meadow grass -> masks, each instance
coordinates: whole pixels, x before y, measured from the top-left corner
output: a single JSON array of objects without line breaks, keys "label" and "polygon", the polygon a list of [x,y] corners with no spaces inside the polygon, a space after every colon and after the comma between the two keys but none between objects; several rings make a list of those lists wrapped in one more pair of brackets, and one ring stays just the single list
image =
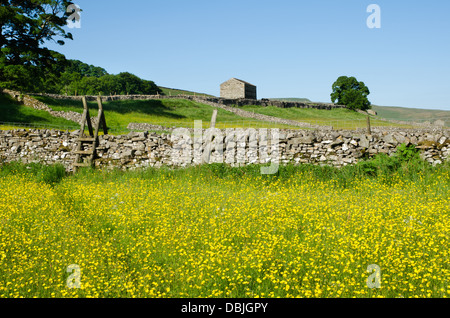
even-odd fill
[{"label": "meadow grass", "polygon": [[378,115],[384,118],[393,120],[406,121],[423,122],[427,121],[434,122],[439,119],[444,121],[446,127],[450,127],[450,111],[446,110],[425,109],[407,108],[400,107],[378,106],[372,105],[373,109],[378,113]]},{"label": "meadow grass", "polygon": [[[194,120],[201,120],[203,123],[203,128],[209,128],[214,109],[213,107],[193,101],[185,100],[162,99],[160,100],[129,100],[105,102],[103,105],[108,126],[113,128],[112,133],[123,133],[128,131],[127,126],[131,123],[147,123],[169,127],[183,127],[194,128]],[[248,127],[265,128],[292,128],[297,129],[300,127],[280,124],[276,124],[242,117],[218,108],[217,123],[217,128],[223,129],[228,128]],[[53,99],[48,97],[36,96],[35,98],[47,104],[55,111],[71,111],[82,113],[83,109],[82,103],[78,101]],[[97,102],[88,102],[91,116],[97,116],[98,112],[98,107]]]},{"label": "meadow grass", "polygon": [[[243,106],[242,109],[248,111],[271,116],[282,118],[323,126],[331,126],[335,129],[350,129],[367,128],[367,116],[363,114],[347,109],[340,108],[329,110],[324,110],[309,108],[281,108],[273,106],[264,107],[256,106]],[[372,116],[371,121],[371,126],[388,127],[394,127],[411,128],[412,126],[386,122]]]},{"label": "meadow grass", "polygon": [[0,123],[11,123],[6,125],[0,125],[0,129],[5,130],[20,127],[27,127],[28,124],[33,124],[34,127],[39,128],[46,128],[50,127],[57,128],[71,128],[80,127],[77,123],[61,118],[52,117],[47,111],[38,110],[24,106],[15,101],[8,95],[4,94],[0,94]]},{"label": "meadow grass", "polygon": [[[222,297],[227,298],[288,297],[448,297],[450,293],[449,231],[450,165],[432,166],[409,162],[393,164],[383,157],[374,171],[368,163],[341,169],[308,165],[282,166],[275,176],[262,176],[257,165],[238,168],[218,164],[179,169],[148,169],[125,172],[113,171],[82,170],[78,175],[63,175],[61,165],[41,170],[38,165],[3,164],[0,173],[0,297],[142,297],[169,298]],[[377,264],[381,269],[381,288],[370,289],[367,285],[367,266]],[[80,289],[69,289],[67,267],[74,264],[81,268]]]}]

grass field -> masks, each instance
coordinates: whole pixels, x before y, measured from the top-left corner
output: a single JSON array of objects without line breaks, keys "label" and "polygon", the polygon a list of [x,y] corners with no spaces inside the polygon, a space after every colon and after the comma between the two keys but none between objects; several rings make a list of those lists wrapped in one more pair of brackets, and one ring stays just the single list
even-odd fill
[{"label": "grass field", "polygon": [[[177,100],[163,99],[161,100],[131,101],[120,101],[108,102],[104,104],[108,125],[121,132],[127,132],[126,128],[130,122],[159,124],[165,126],[180,126],[193,128],[194,120],[202,120],[205,128],[208,127],[214,107],[187,100]],[[248,106],[243,106],[242,109],[251,112],[318,125],[331,126],[336,129],[354,129],[367,127],[367,116],[347,109],[326,110],[291,108]],[[298,129],[298,127],[271,123],[241,117],[229,112],[218,109],[217,128],[235,128],[240,127],[251,128],[285,128]],[[57,111],[71,111],[82,112],[81,102],[59,100],[43,97],[36,97]],[[389,126],[409,128],[411,126],[394,124],[383,121],[372,119],[372,126]],[[90,108],[94,109],[98,106],[94,102],[90,102]],[[96,116],[95,110],[90,115]]]},{"label": "grass field", "polygon": [[373,108],[378,114],[380,116],[387,119],[397,120],[404,121],[412,121],[423,122],[427,121],[434,122],[439,119],[443,120],[446,124],[447,127],[450,127],[450,111],[440,110],[421,109],[409,108],[398,107],[378,106],[373,106]]},{"label": "grass field", "polygon": [[[193,127],[195,120],[202,120],[204,128],[208,128],[213,111],[213,107],[192,101],[164,99],[162,100],[132,101],[117,101],[104,103],[108,125],[111,129],[111,134],[121,134],[130,132],[127,128],[129,123],[148,123],[170,127]],[[362,114],[345,109],[326,110],[249,106],[243,106],[242,109],[251,112],[323,126],[331,126],[335,129],[354,129],[367,127],[367,117]],[[55,128],[75,130],[79,126],[75,123],[59,118],[54,118],[45,112],[22,106],[13,101],[9,96],[0,95],[0,107],[1,113],[0,122],[15,123],[23,123],[22,125],[2,124],[0,129],[9,129],[19,127],[25,127],[29,124],[39,128]],[[298,129],[298,127],[255,120],[241,117],[229,112],[219,109],[216,128],[281,128]],[[81,102],[69,100],[57,100],[46,97],[36,96],[37,99],[47,104],[56,111],[73,111],[81,113],[83,111]],[[409,120],[416,120],[420,117],[424,120],[438,115],[445,120],[444,115],[450,112],[436,111],[426,115],[423,110],[407,109],[409,118],[403,108],[402,113]],[[375,107],[376,111],[380,112],[380,116],[398,120],[400,115],[393,108]],[[413,126],[391,123],[372,117],[371,126],[396,127],[410,128]],[[91,116],[97,116],[97,102],[90,102]]]},{"label": "grass field", "polygon": [[[192,101],[186,100],[163,99],[161,100],[113,101],[104,103],[103,105],[108,126],[113,128],[112,133],[128,133],[127,127],[129,123],[147,123],[156,124],[168,127],[176,126],[194,128],[194,120],[202,120],[205,128],[209,127],[214,108],[210,106]],[[216,128],[258,127],[271,128],[299,128],[294,126],[275,124],[241,117],[221,109],[218,109],[217,123]],[[59,100],[38,96],[37,99],[47,104],[55,111],[73,111],[83,113],[82,103],[77,101],[65,100]],[[91,116],[97,116],[97,111],[98,107],[96,102],[89,102],[89,108],[92,109]]]},{"label": "grass field", "polygon": [[[2,166],[0,173],[0,297],[126,297],[175,298],[218,297],[224,298],[323,297],[449,297],[450,169],[446,166],[413,169],[407,165],[397,171],[372,177],[363,174],[360,166],[341,170],[311,166],[283,167],[277,176],[260,176],[258,166],[234,169],[221,165],[204,166],[182,170],[145,170],[133,172],[105,172],[85,170],[76,176],[64,177],[64,168],[12,165]],[[377,264],[381,270],[379,288],[369,288],[367,282],[372,273],[367,271],[368,265]],[[81,276],[75,280],[68,269],[79,268]],[[78,283],[80,288],[69,288],[71,283]]]},{"label": "grass field", "polygon": [[[8,96],[0,93],[0,129],[6,129],[17,128],[18,126],[27,127],[27,124],[31,124],[38,128],[58,128],[62,129],[67,128],[74,128],[79,127],[79,125],[71,121],[51,116],[48,112],[35,109],[21,105]],[[1,123],[16,123],[13,125],[2,125]]]},{"label": "grass field", "polygon": [[[304,122],[316,125],[327,126],[331,126],[335,129],[354,129],[367,127],[367,116],[347,109],[320,110],[318,109],[286,108],[280,108],[272,106],[267,107],[253,106],[243,106],[242,109],[248,111],[271,116]],[[400,127],[409,128],[412,126],[406,125],[402,125],[391,123],[373,118],[371,118],[371,126],[394,127]]]},{"label": "grass field", "polygon": [[[214,108],[210,106],[187,100],[164,100],[130,101],[117,101],[104,103],[104,107],[108,126],[111,134],[125,134],[129,132],[127,128],[129,123],[147,123],[156,124],[168,127],[194,127],[194,120],[202,120],[204,129],[209,127]],[[50,116],[47,112],[33,109],[19,104],[6,95],[0,94],[0,129],[5,130],[31,126],[38,128],[56,128],[74,130],[79,129],[79,125],[71,121]],[[290,128],[295,129],[299,127],[271,123],[240,117],[232,113],[219,109],[217,118],[218,122],[216,128],[237,128],[241,127],[266,128]],[[50,106],[54,111],[74,111],[79,113],[83,112],[82,102],[70,100],[58,100],[39,96],[35,98]],[[98,110],[97,102],[88,102],[91,116],[97,116]]]}]

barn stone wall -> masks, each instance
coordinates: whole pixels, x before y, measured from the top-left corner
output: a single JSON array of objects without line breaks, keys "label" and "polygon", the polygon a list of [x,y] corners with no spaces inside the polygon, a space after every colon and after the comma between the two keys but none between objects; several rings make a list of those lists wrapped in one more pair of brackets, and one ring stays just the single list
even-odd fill
[{"label": "barn stone wall", "polygon": [[233,99],[244,99],[257,100],[257,90],[256,86],[250,84],[236,79],[230,79],[230,80],[221,84],[220,89],[221,90],[220,95],[222,98]]}]

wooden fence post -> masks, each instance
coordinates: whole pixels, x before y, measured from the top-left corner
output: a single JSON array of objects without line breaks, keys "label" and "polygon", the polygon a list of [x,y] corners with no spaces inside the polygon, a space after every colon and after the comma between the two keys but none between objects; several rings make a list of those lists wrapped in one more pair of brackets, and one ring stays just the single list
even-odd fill
[{"label": "wooden fence post", "polygon": [[210,128],[215,128],[216,124],[216,122],[218,111],[216,108],[213,112],[213,115],[212,116]]}]

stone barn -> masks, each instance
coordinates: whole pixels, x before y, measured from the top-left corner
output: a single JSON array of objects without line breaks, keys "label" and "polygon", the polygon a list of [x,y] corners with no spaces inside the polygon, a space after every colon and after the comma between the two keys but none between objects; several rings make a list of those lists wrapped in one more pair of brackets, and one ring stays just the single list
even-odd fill
[{"label": "stone barn", "polygon": [[220,94],[221,98],[234,99],[252,99],[257,100],[257,91],[256,86],[244,81],[234,78],[233,78],[221,84],[220,89],[221,89]]}]

